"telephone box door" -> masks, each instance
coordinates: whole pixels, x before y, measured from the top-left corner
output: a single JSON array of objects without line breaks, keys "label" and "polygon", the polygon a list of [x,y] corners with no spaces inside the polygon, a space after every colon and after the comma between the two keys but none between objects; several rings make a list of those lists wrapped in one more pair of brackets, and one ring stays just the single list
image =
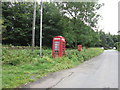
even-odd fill
[{"label": "telephone box door", "polygon": [[53,38],[53,41],[52,45],[53,43],[52,48],[52,57],[62,57],[65,53],[65,41],[64,37],[60,36],[57,36]]}]

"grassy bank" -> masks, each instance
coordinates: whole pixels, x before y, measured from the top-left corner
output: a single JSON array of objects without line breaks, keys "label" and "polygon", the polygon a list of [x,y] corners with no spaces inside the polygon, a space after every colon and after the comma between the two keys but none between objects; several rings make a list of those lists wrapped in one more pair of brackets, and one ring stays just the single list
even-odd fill
[{"label": "grassy bank", "polygon": [[49,72],[53,72],[64,69],[70,68],[80,64],[81,63],[93,57],[98,55],[103,52],[103,50],[99,48],[91,48],[85,49],[85,48],[80,52],[76,50],[67,50],[66,52],[66,56],[65,56],[61,58],[51,58],[51,50],[43,50],[43,55],[42,59],[39,55],[39,50],[35,50],[34,54],[30,52],[32,51],[31,50],[21,49],[8,49],[10,50],[3,48],[2,62],[3,64],[3,74],[2,78],[3,88],[14,88],[26,83],[29,82],[35,81],[38,78],[43,77],[49,73]]}]

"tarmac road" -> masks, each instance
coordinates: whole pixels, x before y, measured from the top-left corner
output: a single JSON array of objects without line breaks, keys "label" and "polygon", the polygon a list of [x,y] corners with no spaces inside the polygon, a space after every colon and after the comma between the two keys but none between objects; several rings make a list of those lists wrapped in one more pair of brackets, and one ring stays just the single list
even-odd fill
[{"label": "tarmac road", "polygon": [[118,52],[114,50],[105,50],[102,54],[96,57],[91,59],[76,67],[71,69],[59,71],[59,72],[52,73],[45,77],[36,81],[37,82],[29,83],[22,87],[27,88],[118,88]]}]

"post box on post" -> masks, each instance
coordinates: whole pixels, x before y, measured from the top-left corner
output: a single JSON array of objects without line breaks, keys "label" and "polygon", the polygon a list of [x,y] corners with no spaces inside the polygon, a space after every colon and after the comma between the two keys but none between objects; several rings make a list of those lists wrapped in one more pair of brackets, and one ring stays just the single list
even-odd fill
[{"label": "post box on post", "polygon": [[55,57],[63,57],[61,56],[65,55],[66,46],[66,42],[64,37],[61,36],[57,36],[53,38],[52,47],[52,55],[53,59]]},{"label": "post box on post", "polygon": [[82,49],[82,45],[78,45],[78,51],[81,51]]}]

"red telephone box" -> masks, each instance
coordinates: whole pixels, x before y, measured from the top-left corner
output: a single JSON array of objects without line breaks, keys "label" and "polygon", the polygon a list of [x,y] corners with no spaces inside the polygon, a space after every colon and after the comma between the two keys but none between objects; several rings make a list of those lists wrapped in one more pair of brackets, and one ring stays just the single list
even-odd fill
[{"label": "red telephone box", "polygon": [[60,36],[57,36],[53,38],[52,49],[52,57],[63,57],[61,56],[65,55],[66,46],[66,42],[64,37]]},{"label": "red telephone box", "polygon": [[82,49],[82,45],[78,45],[78,51],[81,51]]}]

